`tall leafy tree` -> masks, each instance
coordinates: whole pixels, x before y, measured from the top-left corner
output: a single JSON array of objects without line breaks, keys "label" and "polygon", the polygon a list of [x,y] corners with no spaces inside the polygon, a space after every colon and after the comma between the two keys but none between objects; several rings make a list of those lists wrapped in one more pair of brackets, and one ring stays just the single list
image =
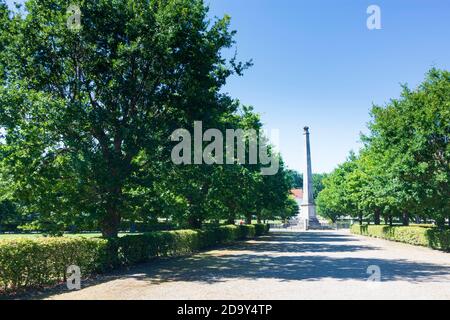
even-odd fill
[{"label": "tall leafy tree", "polygon": [[372,111],[374,119],[370,127],[371,131],[371,143],[383,146],[384,165],[391,178],[390,183],[398,201],[397,208],[401,211],[404,224],[408,224],[411,215],[421,215],[425,212],[433,212],[432,216],[441,225],[445,218],[450,218],[450,203],[448,195],[450,191],[450,98],[450,72],[433,69],[428,74],[426,80],[414,91],[404,86],[401,99],[394,100],[385,107],[375,106]]},{"label": "tall leafy tree", "polygon": [[362,137],[365,145],[359,156],[349,160],[333,172],[324,182],[325,188],[319,195],[319,210],[328,215],[343,212],[359,216],[361,222],[363,216],[373,219],[379,225],[381,215],[392,224],[393,218],[397,218],[407,226],[414,215],[417,219],[432,219],[441,227],[446,219],[450,222],[450,139],[450,72],[432,69],[428,74],[424,82],[414,91],[405,86],[399,99],[392,100],[385,106],[374,106],[371,112],[373,121],[369,124],[370,134]]},{"label": "tall leafy tree", "polygon": [[0,45],[1,49],[0,62],[0,125],[7,130],[6,143],[1,148],[1,158],[15,181],[15,196],[32,211],[39,212],[43,220],[71,222],[73,215],[84,213],[99,222],[104,236],[116,237],[121,219],[127,216],[132,192],[136,187],[134,178],[139,169],[138,155],[145,153],[149,161],[157,161],[166,156],[170,134],[175,128],[191,126],[194,119],[214,123],[231,105],[220,101],[226,98],[219,92],[227,77],[235,72],[240,73],[245,66],[232,60],[227,62],[221,55],[221,49],[232,46],[234,33],[229,30],[229,17],[212,22],[207,20],[207,9],[201,0],[141,0],[125,1],[105,0],[81,2],[81,28],[75,32],[67,27],[69,0],[30,0],[25,3],[26,15],[11,14],[2,3],[0,13]]}]

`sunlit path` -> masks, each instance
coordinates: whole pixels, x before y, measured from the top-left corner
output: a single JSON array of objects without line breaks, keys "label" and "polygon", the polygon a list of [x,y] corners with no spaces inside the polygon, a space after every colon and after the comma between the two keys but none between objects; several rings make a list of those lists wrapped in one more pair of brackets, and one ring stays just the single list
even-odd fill
[{"label": "sunlit path", "polygon": [[[77,292],[65,293],[49,297],[56,299],[328,299],[332,298],[347,299],[450,299],[450,254],[381,240],[354,236],[343,232],[318,232],[305,233],[283,232],[274,233],[269,237],[236,245],[224,250],[215,250],[189,257],[154,262],[136,267],[126,272],[103,278],[101,284],[93,284]],[[368,283],[367,267],[378,266],[381,271],[381,283]]]}]

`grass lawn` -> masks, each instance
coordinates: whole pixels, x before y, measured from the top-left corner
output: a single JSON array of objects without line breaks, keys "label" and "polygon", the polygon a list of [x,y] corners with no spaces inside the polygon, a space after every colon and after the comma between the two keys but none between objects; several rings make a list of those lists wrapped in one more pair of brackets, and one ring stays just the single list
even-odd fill
[{"label": "grass lawn", "polygon": [[[34,234],[0,234],[0,240],[16,239],[21,238],[29,239],[45,237],[44,236],[43,234],[36,233]],[[90,238],[101,237],[101,233],[83,233],[81,234],[64,234],[64,237],[81,237]],[[120,233],[119,236],[120,237],[127,235],[137,235],[140,233]]]},{"label": "grass lawn", "polygon": [[[1,234],[0,232],[0,241],[3,240],[22,238],[31,239],[44,237],[44,235],[40,233],[27,233],[19,234],[21,233],[13,234]],[[64,234],[64,237],[81,237],[90,238],[101,237],[101,233],[96,232],[98,233],[84,233],[74,234],[68,233]],[[142,233],[140,233],[121,232],[123,233],[119,233],[119,237],[122,237],[126,235],[138,235]],[[280,220],[271,221],[267,221],[267,223],[282,223],[282,221]],[[255,220],[251,222],[256,225],[257,221]],[[225,220],[223,220],[222,223],[225,223]]]}]

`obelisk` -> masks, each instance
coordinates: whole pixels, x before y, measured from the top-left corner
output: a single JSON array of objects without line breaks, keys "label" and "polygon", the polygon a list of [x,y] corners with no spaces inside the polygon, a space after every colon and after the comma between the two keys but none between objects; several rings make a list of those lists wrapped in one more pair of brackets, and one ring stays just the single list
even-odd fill
[{"label": "obelisk", "polygon": [[303,175],[303,202],[301,206],[301,218],[308,220],[307,223],[309,227],[313,228],[320,225],[316,215],[315,204],[314,200],[313,187],[313,181],[311,159],[310,138],[309,127],[304,127],[305,145],[305,169]]}]

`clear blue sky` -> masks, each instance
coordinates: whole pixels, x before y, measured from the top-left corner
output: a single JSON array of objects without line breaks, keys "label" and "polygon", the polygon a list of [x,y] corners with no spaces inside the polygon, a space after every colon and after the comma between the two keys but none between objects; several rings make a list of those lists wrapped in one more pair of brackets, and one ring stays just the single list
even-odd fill
[{"label": "clear blue sky", "polygon": [[[383,104],[391,98],[399,97],[400,83],[407,83],[413,87],[420,83],[428,69],[434,66],[450,70],[450,0],[389,0],[385,1],[343,0],[209,0],[212,15],[221,16],[226,13],[232,17],[232,27],[239,32],[236,37],[238,54],[241,59],[254,59],[254,67],[246,72],[244,77],[231,79],[226,90],[246,104],[252,104],[261,115],[266,128],[280,128],[280,150],[286,162],[291,168],[303,170],[303,145],[301,128],[308,124],[311,128],[313,168],[314,172],[328,172],[345,159],[351,149],[358,150],[359,133],[365,129],[372,103]],[[382,30],[368,30],[366,26],[367,15],[366,10],[372,3],[381,7]]]},{"label": "clear blue sky", "polygon": [[[212,16],[222,16],[228,13],[232,18],[232,28],[238,31],[236,47],[241,60],[253,59],[255,65],[241,78],[235,77],[230,80],[225,90],[245,104],[252,105],[261,115],[266,129],[280,129],[280,150],[288,166],[301,171],[303,167],[303,143],[302,128],[308,124],[311,128],[313,171],[318,172],[329,172],[339,163],[344,161],[350,150],[359,150],[359,133],[365,129],[372,103],[383,104],[391,98],[399,97],[400,83],[407,83],[414,88],[423,78],[425,73],[433,66],[450,70],[450,1],[446,0],[268,0],[205,0],[210,6]],[[367,7],[373,3],[381,7],[382,30],[367,30]]]}]

